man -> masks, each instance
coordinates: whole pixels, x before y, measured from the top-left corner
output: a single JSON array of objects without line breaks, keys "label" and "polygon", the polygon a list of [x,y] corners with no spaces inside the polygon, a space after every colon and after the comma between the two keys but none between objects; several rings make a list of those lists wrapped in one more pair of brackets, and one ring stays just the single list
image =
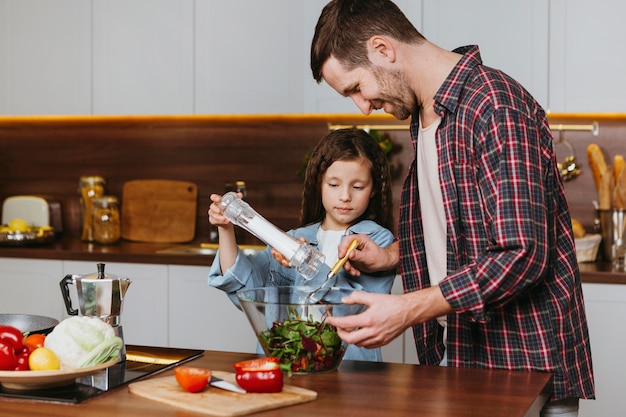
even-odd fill
[{"label": "man", "polygon": [[[357,316],[327,319],[347,342],[366,347],[376,347],[386,344],[412,326],[420,363],[456,366],[554,372],[554,392],[541,415],[578,415],[578,398],[595,398],[588,332],[569,212],[557,166],[548,121],[542,108],[521,85],[502,72],[483,66],[477,46],[463,47],[450,53],[426,40],[394,4],[386,0],[333,0],[324,8],[316,26],[311,48],[311,69],[317,82],[325,81],[342,96],[350,97],[365,115],[379,108],[401,120],[411,117],[411,136],[417,154],[405,181],[401,200],[398,243],[383,250],[364,236],[359,236],[359,250],[352,253],[347,269],[357,276],[359,271],[386,270],[400,265],[405,291],[403,295],[353,293],[345,302],[368,304],[368,310]],[[340,246],[340,257],[345,253],[345,245]]]}]

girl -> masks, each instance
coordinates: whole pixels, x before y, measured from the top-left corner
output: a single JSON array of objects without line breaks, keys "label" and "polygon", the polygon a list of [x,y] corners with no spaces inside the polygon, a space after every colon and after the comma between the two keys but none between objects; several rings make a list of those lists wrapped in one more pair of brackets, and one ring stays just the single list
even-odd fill
[{"label": "girl", "polygon": [[[364,131],[355,129],[341,129],[329,132],[313,150],[306,169],[305,182],[302,196],[301,227],[287,232],[298,239],[304,239],[324,254],[326,263],[331,266],[338,260],[338,245],[346,235],[361,233],[369,235],[378,245],[385,247],[393,243],[394,237],[390,230],[393,220],[393,209],[390,172],[385,155],[377,142]],[[268,286],[290,286],[307,285],[303,278],[295,270],[282,266],[283,257],[269,248],[254,255],[244,255],[239,249],[235,239],[234,226],[224,217],[219,205],[222,197],[213,193],[208,214],[210,223],[218,227],[219,249],[209,273],[208,284],[226,292],[234,303],[238,305],[235,293],[243,289]],[[395,270],[354,277],[342,270],[337,275],[336,286],[377,293],[389,293],[393,284]],[[350,345],[343,358],[351,360],[382,361],[381,349],[365,349]]]}]

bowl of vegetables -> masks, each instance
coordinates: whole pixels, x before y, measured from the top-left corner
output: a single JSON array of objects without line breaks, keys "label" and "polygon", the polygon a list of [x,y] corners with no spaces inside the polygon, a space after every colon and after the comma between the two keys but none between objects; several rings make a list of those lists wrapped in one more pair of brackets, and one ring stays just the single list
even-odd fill
[{"label": "bowl of vegetables", "polygon": [[326,321],[327,316],[345,316],[361,313],[366,307],[360,304],[345,304],[340,300],[351,293],[352,289],[334,287],[326,289],[322,298],[314,302],[309,300],[313,288],[295,286],[293,287],[262,287],[239,291],[236,296],[250,323],[265,354],[279,359],[282,369],[290,373],[304,374],[328,372],[334,371],[339,367],[348,345],[340,339],[335,328]]}]

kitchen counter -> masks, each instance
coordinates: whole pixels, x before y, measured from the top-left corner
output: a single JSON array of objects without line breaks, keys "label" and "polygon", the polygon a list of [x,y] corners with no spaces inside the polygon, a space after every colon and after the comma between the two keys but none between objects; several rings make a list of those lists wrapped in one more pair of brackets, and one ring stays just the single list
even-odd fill
[{"label": "kitchen counter", "polygon": [[[76,238],[65,237],[51,245],[26,247],[0,247],[0,257],[11,258],[44,259],[107,262],[115,262],[161,264],[201,266],[210,266],[215,258],[211,255],[165,254],[159,252],[170,248],[182,246],[192,248],[199,248],[202,242],[198,241],[186,243],[141,243],[122,240],[114,245],[101,245],[93,243],[85,243]],[[618,284],[626,284],[626,271],[621,271],[614,269],[609,262],[596,262],[579,264],[582,282],[589,283]]]},{"label": "kitchen counter", "polygon": [[[345,361],[337,372],[314,375],[295,375],[286,379],[286,383],[318,392],[318,398],[311,402],[254,414],[254,416],[305,416],[345,415],[374,416],[386,415],[399,416],[508,417],[537,416],[551,389],[551,374],[408,365],[402,364]],[[135,396],[129,392],[127,386],[123,386],[77,405],[70,405],[0,398],[0,416],[29,415],[41,417],[64,417],[68,415],[80,415],[84,417],[108,417],[112,415],[166,417],[203,416]],[[250,354],[226,352],[206,351],[204,355],[188,364],[232,373],[232,363],[255,356]],[[174,371],[170,370],[153,377],[171,375]]]},{"label": "kitchen counter", "polygon": [[122,240],[114,244],[108,245],[82,242],[77,238],[65,237],[49,245],[16,247],[10,246],[0,247],[0,257],[66,260],[108,262],[188,265],[205,266],[211,266],[214,257],[210,255],[162,254],[158,252],[171,248],[181,246],[199,247],[202,242],[176,243],[151,243],[133,242]]}]

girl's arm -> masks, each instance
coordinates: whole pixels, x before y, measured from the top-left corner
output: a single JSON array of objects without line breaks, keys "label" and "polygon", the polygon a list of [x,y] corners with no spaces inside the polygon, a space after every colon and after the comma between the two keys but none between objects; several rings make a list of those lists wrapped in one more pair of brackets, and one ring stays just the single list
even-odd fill
[{"label": "girl's arm", "polygon": [[218,227],[219,251],[219,255],[220,267],[223,272],[231,268],[234,264],[238,253],[238,249],[235,234],[234,225],[227,220],[223,215],[222,209],[218,206],[221,201],[221,196],[213,193],[210,197],[213,203],[209,206],[208,214],[209,222]]}]

